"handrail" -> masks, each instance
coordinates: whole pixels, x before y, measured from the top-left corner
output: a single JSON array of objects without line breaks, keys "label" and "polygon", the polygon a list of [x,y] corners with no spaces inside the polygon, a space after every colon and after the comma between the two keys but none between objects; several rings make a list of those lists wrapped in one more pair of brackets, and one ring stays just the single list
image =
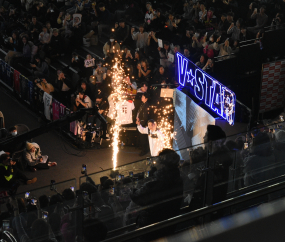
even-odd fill
[{"label": "handrail", "polygon": [[182,215],[178,216],[150,225],[143,227],[131,232],[118,236],[108,239],[104,240],[104,242],[110,242],[125,241],[136,238],[143,235],[171,226],[196,218],[206,215],[219,210],[251,200],[251,199],[266,195],[283,189],[285,188],[285,182],[281,182],[283,183],[278,183],[265,188],[260,190],[253,191],[243,195],[233,198],[224,201],[216,204],[187,213]]}]

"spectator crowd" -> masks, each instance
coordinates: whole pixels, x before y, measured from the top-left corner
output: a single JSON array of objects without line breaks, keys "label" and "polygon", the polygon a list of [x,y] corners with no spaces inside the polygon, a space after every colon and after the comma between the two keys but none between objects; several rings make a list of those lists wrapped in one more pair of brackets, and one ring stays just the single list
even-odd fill
[{"label": "spectator crowd", "polygon": [[[8,51],[4,61],[16,69],[25,70],[37,87],[60,102],[72,111],[97,106],[99,112],[110,124],[114,123],[112,106],[115,99],[112,95],[112,66],[116,58],[120,59],[126,75],[122,80],[127,98],[121,105],[127,117],[122,118],[122,123],[127,125],[134,124],[135,120],[139,120],[142,126],[146,127],[153,114],[149,111],[151,105],[159,100],[158,88],[172,88],[178,85],[175,77],[177,61],[175,54],[179,52],[183,54],[206,72],[215,77],[215,57],[227,59],[239,53],[239,42],[251,39],[257,39],[261,42],[265,27],[281,28],[284,20],[285,2],[280,0],[258,0],[251,2],[239,0],[198,0],[169,2],[161,0],[153,2],[129,0],[107,0],[97,1],[89,0],[41,1],[25,0],[12,0],[3,2],[0,12],[2,44]],[[38,198],[10,198],[7,204],[8,212],[0,213],[1,221],[9,221],[9,228],[1,234],[4,239],[9,240],[8,234],[12,234],[20,241],[73,241],[79,236],[82,241],[100,241],[106,238],[107,232],[135,223],[137,227],[142,227],[180,214],[180,208],[187,203],[191,211],[205,205],[205,166],[209,161],[214,167],[211,175],[213,194],[210,204],[219,202],[227,198],[230,169],[234,162],[238,162],[236,173],[240,179],[233,185],[238,188],[251,185],[284,174],[283,170],[273,167],[283,161],[285,136],[284,131],[254,130],[248,136],[226,142],[225,132],[219,126],[209,126],[205,137],[206,147],[191,151],[189,161],[180,162],[180,156],[173,151],[168,149],[161,151],[157,164],[152,166],[150,170],[136,176],[130,175],[119,179],[119,175],[100,178],[100,184],[96,184],[90,177],[76,192],[69,188],[50,197],[43,195]],[[36,182],[36,178],[29,179],[16,167],[16,163],[11,158],[15,150],[4,150],[0,157],[0,168],[1,183],[13,195],[21,182],[28,184]],[[41,154],[40,146],[35,143],[25,143],[24,151],[27,167],[32,171],[39,169],[46,169],[57,164],[48,160],[48,156]],[[103,46],[99,51],[102,58],[88,54],[83,59],[78,50],[89,43],[96,45],[103,42]],[[175,227],[140,237],[141,241],[149,241],[174,232]],[[139,134],[139,144],[142,149],[140,156],[149,153],[148,134]],[[57,68],[53,76],[51,65],[59,59],[69,59],[69,66],[65,68]],[[102,126],[101,120],[93,117],[85,117],[84,123],[90,123],[97,128]],[[13,126],[6,135],[16,136]],[[85,203],[91,205],[83,209],[76,209]],[[83,230],[77,229],[84,218]],[[102,138],[107,139],[106,133],[102,132]],[[79,132],[82,137],[85,132]]]}]

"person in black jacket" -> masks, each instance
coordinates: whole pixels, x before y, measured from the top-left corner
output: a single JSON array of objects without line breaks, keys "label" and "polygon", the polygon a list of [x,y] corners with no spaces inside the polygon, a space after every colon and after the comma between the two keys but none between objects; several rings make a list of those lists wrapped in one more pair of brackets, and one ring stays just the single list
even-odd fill
[{"label": "person in black jacket", "polygon": [[30,64],[31,67],[35,68],[34,72],[34,76],[38,77],[39,78],[43,78],[48,79],[49,75],[49,67],[47,63],[46,61],[45,63],[45,61],[41,59],[39,55],[36,55],[34,58],[36,62],[36,64]]},{"label": "person in black jacket", "polygon": [[[173,150],[169,149],[165,149],[160,152],[158,164],[159,168],[154,174],[154,180],[146,183],[138,190],[135,189],[130,195],[132,201],[141,207],[137,220],[137,227],[142,227],[177,216],[180,212],[180,207],[183,195],[183,181],[180,175],[179,167],[180,156]],[[151,241],[161,237],[164,237],[174,232],[176,226],[170,227],[139,237],[143,241]]]},{"label": "person in black jacket", "polygon": [[72,89],[72,84],[71,82],[62,71],[63,70],[57,70],[57,79],[55,84],[55,88],[57,99],[57,100],[62,102],[65,105],[70,106]]},{"label": "person in black jacket", "polygon": [[[140,122],[140,124],[143,126],[141,127],[146,127],[149,119],[149,102],[148,104],[149,95],[148,93],[144,93],[141,98],[142,103],[139,109],[138,108],[137,116],[135,117],[139,118]],[[148,135],[139,133],[138,136],[140,143],[140,147],[141,145],[142,149],[139,155],[142,156],[146,155],[149,152],[150,148],[149,149]]]},{"label": "person in black jacket", "polygon": [[11,159],[9,155],[5,153],[0,156],[0,180],[1,188],[5,188],[11,190],[13,190],[14,193],[20,184],[19,181],[23,181],[26,184],[31,184],[36,182],[38,178],[29,179],[21,172],[17,169],[16,164],[16,162]]},{"label": "person in black jacket", "polygon": [[115,33],[117,41],[123,45],[124,45],[127,43],[125,42],[128,38],[129,40],[130,34],[130,30],[129,26],[125,24],[125,20],[123,19],[122,18],[119,22],[119,27],[117,28],[116,29]]}]

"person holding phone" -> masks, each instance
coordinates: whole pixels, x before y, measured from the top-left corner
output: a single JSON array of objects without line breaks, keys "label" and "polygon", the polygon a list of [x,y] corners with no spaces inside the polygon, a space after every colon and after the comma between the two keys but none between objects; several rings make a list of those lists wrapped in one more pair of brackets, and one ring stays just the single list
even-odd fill
[{"label": "person holding phone", "polygon": [[258,8],[255,8],[251,16],[251,19],[256,19],[256,25],[253,27],[248,27],[247,30],[254,34],[255,34],[261,30],[266,25],[268,20],[268,16],[265,14],[266,8],[266,6],[261,6],[261,7],[258,14]]}]

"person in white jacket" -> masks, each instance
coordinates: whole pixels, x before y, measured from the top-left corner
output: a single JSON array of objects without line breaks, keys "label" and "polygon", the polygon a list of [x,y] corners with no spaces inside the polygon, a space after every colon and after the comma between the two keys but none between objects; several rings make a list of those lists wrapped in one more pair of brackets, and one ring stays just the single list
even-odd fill
[{"label": "person in white jacket", "polygon": [[138,130],[138,131],[143,134],[148,134],[149,145],[151,154],[151,156],[158,156],[160,151],[164,148],[164,137],[163,133],[159,130],[157,128],[157,123],[153,120],[152,119],[148,120],[148,127],[145,127],[145,128],[141,126],[139,118],[138,117],[136,122]]}]

